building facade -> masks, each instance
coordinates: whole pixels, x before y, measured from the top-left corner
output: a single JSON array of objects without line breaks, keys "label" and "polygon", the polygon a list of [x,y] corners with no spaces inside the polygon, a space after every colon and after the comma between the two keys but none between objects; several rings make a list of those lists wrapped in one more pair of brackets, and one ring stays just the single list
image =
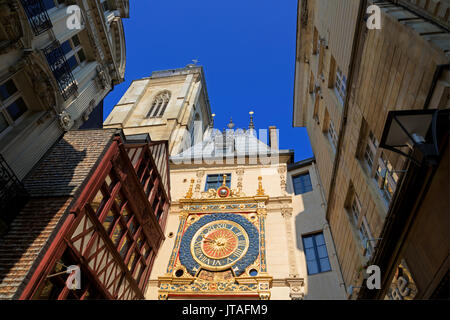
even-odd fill
[{"label": "building facade", "polygon": [[70,130],[51,148],[42,161],[23,182],[31,197],[12,223],[8,231],[0,240],[0,299],[80,299],[112,299],[131,300],[144,298],[151,269],[163,239],[170,202],[170,178],[168,172],[168,142],[153,142],[146,135],[125,137],[118,129]]},{"label": "building facade", "polygon": [[[145,298],[153,299],[343,299],[345,295],[330,230],[326,223],[321,187],[311,160],[291,167],[293,151],[279,149],[277,127],[269,127],[269,145],[258,138],[252,115],[248,129],[235,129],[231,121],[226,131],[215,130],[208,98],[203,68],[195,65],[189,65],[184,68],[154,72],[151,77],[134,81],[128,90],[105,121],[104,126],[121,128],[127,134],[147,133],[154,139],[168,139],[170,152],[170,174],[172,203],[168,215],[164,242],[156,257]],[[302,182],[295,182],[300,174]],[[294,197],[294,187],[298,191]]]},{"label": "building facade", "polygon": [[[212,121],[211,108],[209,103],[205,77],[202,68],[194,65],[189,65],[185,68],[152,72],[151,77],[133,81],[128,90],[105,120],[104,128],[122,128],[126,134],[132,134],[149,133],[152,139],[169,141],[170,154],[177,154],[193,145],[195,138],[202,140],[202,135]],[[194,125],[197,120],[201,125],[196,138],[194,134]]]},{"label": "building facade", "polygon": [[[36,0],[32,1],[19,0],[9,1],[5,0],[0,2],[0,149],[2,168],[15,176],[15,180],[23,180],[30,171],[54,143],[68,130],[82,126],[93,111],[97,118],[102,114],[102,102],[107,93],[117,84],[123,82],[126,62],[125,40],[121,18],[127,18],[129,14],[128,1],[111,1],[107,0],[85,1]],[[14,196],[17,192],[2,189],[2,203],[14,203],[14,198],[3,198],[4,195]],[[0,230],[10,223],[12,214],[2,215],[0,222]],[[8,175],[1,175],[0,179],[8,186],[16,185]],[[88,126],[99,125],[99,121],[91,121]],[[2,213],[12,211],[2,206]]]},{"label": "building facade", "polygon": [[[448,270],[449,236],[448,227],[448,183],[438,182],[441,174],[445,175],[445,160],[448,126],[445,122],[440,126],[447,127],[437,139],[439,157],[432,167],[427,163],[409,160],[414,151],[406,146],[401,148],[403,155],[385,147],[389,112],[396,111],[416,114],[449,109],[449,55],[450,45],[449,22],[449,4],[444,1],[343,1],[307,0],[298,2],[297,47],[295,70],[293,125],[307,127],[326,198],[326,216],[335,239],[338,257],[349,298],[430,298],[448,282]],[[421,206],[425,205],[427,197],[440,198],[440,210],[430,212],[425,224],[437,228],[431,237],[426,235],[425,228],[419,231]],[[366,287],[367,267],[375,263],[381,268],[382,290],[370,291]],[[398,270],[405,270],[409,293],[392,295],[389,288],[391,283],[397,287]],[[420,178],[415,183],[424,186],[424,190],[407,193],[406,181],[413,171]],[[437,194],[427,194],[430,181],[442,186]],[[401,211],[404,221],[392,230],[393,222]],[[401,201],[417,204],[409,209],[400,205]],[[370,24],[375,16],[381,27],[377,29]],[[398,246],[388,250],[387,240]],[[430,174],[426,179],[422,175],[424,171]],[[421,193],[420,201],[413,195]],[[432,133],[425,131],[425,139]]]}]

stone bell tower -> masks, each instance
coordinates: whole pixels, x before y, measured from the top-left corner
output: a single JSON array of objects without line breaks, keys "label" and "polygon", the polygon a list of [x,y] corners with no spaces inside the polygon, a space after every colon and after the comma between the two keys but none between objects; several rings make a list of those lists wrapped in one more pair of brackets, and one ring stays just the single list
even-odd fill
[{"label": "stone bell tower", "polygon": [[[149,133],[152,140],[169,140],[169,154],[174,155],[193,145],[194,135],[194,123],[198,124],[202,134],[212,122],[211,109],[209,101],[203,67],[191,64],[183,68],[160,71],[156,71],[149,77],[133,81],[125,94],[114,108],[104,123],[104,128],[122,128],[126,135],[142,134]],[[200,134],[196,128],[196,134]]]}]

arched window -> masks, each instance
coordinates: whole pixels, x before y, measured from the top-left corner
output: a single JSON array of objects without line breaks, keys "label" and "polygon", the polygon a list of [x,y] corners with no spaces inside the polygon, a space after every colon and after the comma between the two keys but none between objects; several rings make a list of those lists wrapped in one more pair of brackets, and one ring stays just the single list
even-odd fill
[{"label": "arched window", "polygon": [[147,118],[156,117],[162,117],[166,109],[171,96],[171,93],[168,91],[163,91],[159,93],[155,96],[155,97],[151,107],[147,115]]}]

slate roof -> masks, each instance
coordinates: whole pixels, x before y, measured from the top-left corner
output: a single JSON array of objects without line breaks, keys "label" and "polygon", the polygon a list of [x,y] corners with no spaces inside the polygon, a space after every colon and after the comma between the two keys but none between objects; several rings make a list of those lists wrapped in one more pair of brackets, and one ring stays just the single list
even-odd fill
[{"label": "slate roof", "polygon": [[113,129],[101,129],[99,130],[80,130],[67,132],[48,152],[23,182],[31,197],[28,203],[11,224],[9,231],[0,240],[0,299],[18,299],[53,239],[64,221],[72,203],[77,196],[77,192],[82,190],[82,185],[87,182],[89,177],[110,145],[114,137],[121,130]]},{"label": "slate roof", "polygon": [[25,207],[11,224],[9,232],[0,240],[0,299],[18,299],[20,294],[31,276],[30,270],[36,268],[38,263],[44,254],[49,244],[49,239],[64,214],[72,201],[72,197],[60,197],[57,198],[31,199]]},{"label": "slate roof", "polygon": [[25,187],[32,197],[57,196],[65,196],[74,195],[78,188],[85,180],[92,170],[95,164],[111,143],[113,135],[119,131],[116,129],[102,129],[100,130],[82,130],[70,131],[65,134],[61,140],[57,142],[33,171],[23,182]]},{"label": "slate roof", "polygon": [[272,149],[269,145],[258,139],[256,130],[252,129],[248,130],[239,129],[235,130],[227,130],[226,132],[222,132],[219,130],[209,128],[204,135],[203,140],[191,147],[178,154],[174,155],[170,157],[172,161],[179,161],[192,158],[216,158],[242,156],[252,156],[278,154],[290,152],[290,150],[278,150]]}]

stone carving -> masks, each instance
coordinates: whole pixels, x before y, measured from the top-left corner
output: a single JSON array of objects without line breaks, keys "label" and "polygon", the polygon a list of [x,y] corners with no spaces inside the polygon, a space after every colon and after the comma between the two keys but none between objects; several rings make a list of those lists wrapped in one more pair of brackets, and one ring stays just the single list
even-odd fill
[{"label": "stone carving", "polygon": [[61,127],[64,131],[68,131],[72,126],[74,122],[72,118],[68,112],[64,110],[59,115],[59,122]]},{"label": "stone carving", "polygon": [[303,300],[304,296],[304,279],[299,276],[298,274],[291,275],[291,278],[285,279],[288,284],[290,288],[290,296],[292,300]]},{"label": "stone carving", "polygon": [[201,191],[201,185],[202,179],[205,174],[205,172],[204,170],[200,170],[196,172],[197,180],[195,187],[195,192],[198,193]]},{"label": "stone carving", "polygon": [[280,166],[277,170],[280,176],[280,184],[281,190],[284,195],[287,193],[286,188],[286,167],[284,166]]},{"label": "stone carving", "polygon": [[97,73],[96,82],[99,88],[100,88],[103,90],[107,88],[108,86],[108,78],[104,68],[101,64],[99,64],[96,69],[97,69]]}]

